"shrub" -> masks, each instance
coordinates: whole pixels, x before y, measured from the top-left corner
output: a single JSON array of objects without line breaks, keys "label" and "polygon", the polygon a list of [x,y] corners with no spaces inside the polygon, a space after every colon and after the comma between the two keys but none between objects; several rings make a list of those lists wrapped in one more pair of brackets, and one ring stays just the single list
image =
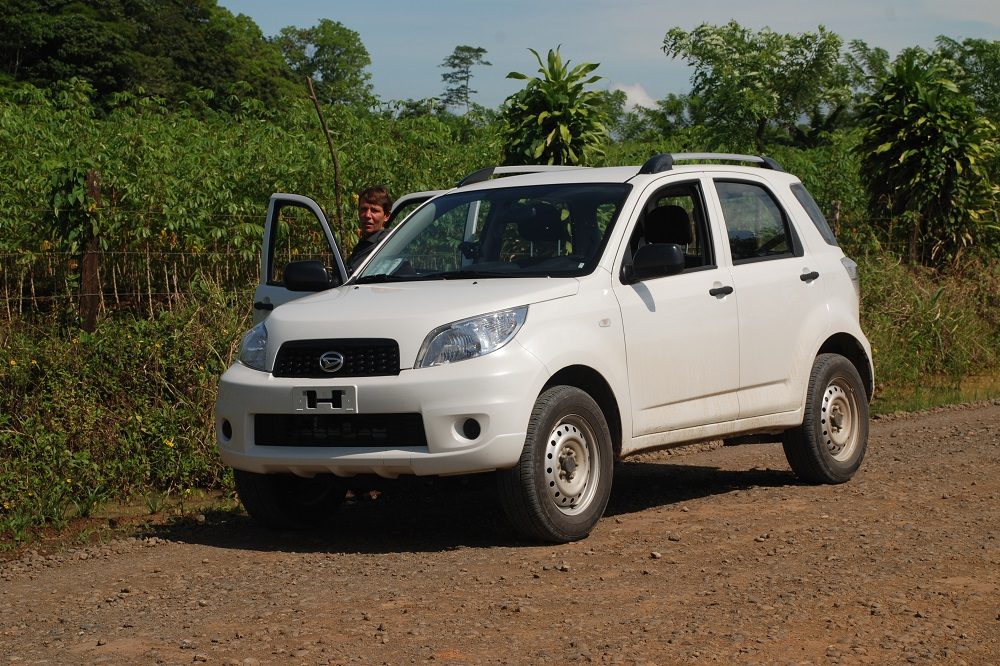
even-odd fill
[{"label": "shrub", "polygon": [[225,483],[225,471],[215,451],[213,408],[218,377],[233,359],[241,332],[250,325],[246,314],[249,294],[228,298],[210,284],[195,286],[193,293],[149,318],[127,314],[104,319],[93,334],[60,328],[54,321],[1,320],[0,331],[3,352],[0,364],[0,535],[22,540],[31,528],[49,524],[59,525],[69,517],[89,514],[101,501],[126,498],[155,491],[169,494],[193,487],[218,487]]}]

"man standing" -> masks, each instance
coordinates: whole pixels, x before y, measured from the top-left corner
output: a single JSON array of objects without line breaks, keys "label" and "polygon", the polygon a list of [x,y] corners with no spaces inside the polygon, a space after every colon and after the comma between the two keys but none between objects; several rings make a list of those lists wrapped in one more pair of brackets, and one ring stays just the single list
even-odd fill
[{"label": "man standing", "polygon": [[390,232],[386,227],[386,223],[391,212],[393,202],[386,187],[378,185],[364,189],[358,196],[358,213],[361,237],[357,244],[345,262],[347,273],[351,275],[379,243]]}]

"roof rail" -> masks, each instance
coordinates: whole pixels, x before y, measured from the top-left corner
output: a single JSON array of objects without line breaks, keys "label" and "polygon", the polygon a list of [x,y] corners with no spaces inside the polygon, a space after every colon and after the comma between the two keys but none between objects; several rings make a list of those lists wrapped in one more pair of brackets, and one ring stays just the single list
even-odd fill
[{"label": "roof rail", "polygon": [[510,175],[579,169],[587,167],[560,165],[522,165],[518,166],[506,165],[498,166],[485,167],[472,172],[459,181],[455,187],[458,187],[486,181],[495,176]]},{"label": "roof rail", "polygon": [[661,153],[651,157],[641,167],[639,173],[644,174],[658,173],[671,170],[675,161],[705,161],[709,160],[747,162],[759,164],[764,168],[779,171],[784,171],[780,164],[768,156],[757,156],[727,153]]}]

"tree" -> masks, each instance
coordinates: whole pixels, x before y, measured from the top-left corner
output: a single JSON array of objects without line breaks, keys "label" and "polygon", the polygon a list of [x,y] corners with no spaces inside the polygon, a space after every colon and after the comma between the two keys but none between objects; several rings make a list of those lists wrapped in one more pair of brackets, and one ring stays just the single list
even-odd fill
[{"label": "tree", "polygon": [[988,231],[985,221],[996,203],[996,191],[987,174],[987,163],[996,156],[995,126],[980,113],[972,99],[961,92],[954,79],[962,74],[952,61],[940,54],[914,48],[904,51],[891,66],[887,76],[860,111],[863,135],[857,150],[862,158],[861,173],[869,193],[869,208],[889,240],[908,240],[911,262],[938,266],[958,264],[966,250],[978,244]]},{"label": "tree", "polygon": [[968,38],[960,42],[940,35],[936,41],[939,50],[943,56],[955,61],[961,70],[957,82],[960,88],[973,99],[980,111],[987,115],[995,122],[1000,122],[1000,41]]},{"label": "tree", "polygon": [[528,81],[524,88],[507,99],[502,112],[505,164],[518,164],[543,163],[566,165],[585,164],[590,160],[603,154],[602,144],[609,134],[606,125],[608,110],[606,94],[601,91],[585,90],[585,86],[600,80],[600,75],[588,76],[599,64],[584,63],[570,69],[568,59],[564,65],[558,49],[548,51],[547,62],[543,62],[537,51],[529,49],[538,61],[540,77],[532,77],[516,72],[508,73],[507,78]]},{"label": "tree", "polygon": [[464,106],[467,114],[470,107],[470,96],[478,92],[470,88],[471,76],[471,70],[473,66],[488,66],[492,64],[484,59],[487,52],[484,48],[462,45],[456,46],[452,54],[445,59],[440,66],[450,70],[442,74],[442,79],[446,85],[442,101],[447,106]]},{"label": "tree", "polygon": [[887,77],[891,63],[889,55],[885,49],[877,47],[871,47],[862,40],[852,40],[843,58],[850,78],[850,83],[859,102],[874,90],[877,85]]},{"label": "tree", "polygon": [[7,80],[27,82],[39,87],[51,87],[54,83],[77,77],[90,83],[96,96],[103,97],[125,89],[133,74],[133,61],[130,46],[135,41],[136,29],[132,16],[137,9],[136,3],[128,0],[90,1],[50,0],[41,2],[26,0],[11,0],[0,14],[0,55]]},{"label": "tree", "polygon": [[291,72],[275,46],[267,42],[254,22],[244,15],[235,16],[212,0],[9,0],[14,6],[0,14],[0,81],[29,83],[41,88],[52,88],[75,77],[91,84],[94,101],[107,110],[116,94],[127,92],[162,97],[174,105],[182,104],[193,93],[215,108],[225,107],[227,97],[238,88],[242,95],[271,102],[291,93]]},{"label": "tree", "polygon": [[788,134],[801,118],[820,109],[832,110],[845,103],[849,95],[849,78],[847,69],[840,61],[841,39],[820,25],[817,32],[783,35],[766,28],[756,33],[732,21],[723,26],[703,24],[689,32],[675,27],[666,32],[662,49],[667,56],[684,60],[695,68],[691,78],[693,95],[702,101],[707,125],[714,130],[718,143],[737,149],[754,148],[761,151],[770,132],[778,128]]},{"label": "tree", "polygon": [[326,104],[342,104],[352,106],[369,107],[376,102],[371,88],[370,75],[366,70],[372,61],[358,33],[335,21],[323,18],[315,27],[303,29],[290,26],[282,29],[275,41],[293,72],[302,77],[312,78],[316,83],[316,93],[319,100]]}]

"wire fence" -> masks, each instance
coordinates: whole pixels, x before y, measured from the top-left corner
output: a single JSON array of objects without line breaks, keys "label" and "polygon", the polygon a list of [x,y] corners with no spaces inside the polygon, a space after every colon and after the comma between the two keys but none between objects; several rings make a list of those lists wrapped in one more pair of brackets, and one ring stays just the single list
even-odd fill
[{"label": "wire fence", "polygon": [[[99,251],[94,253],[90,279],[85,278],[83,264],[88,259],[84,254],[51,251],[31,253],[0,253],[0,316],[9,319],[56,313],[70,313],[89,308],[100,318],[119,311],[152,316],[161,308],[170,308],[181,298],[205,293],[207,288],[230,297],[249,297],[259,281],[259,263],[244,253],[220,251],[188,252],[148,249],[125,251]],[[874,246],[848,245],[844,250],[856,259],[875,254],[890,260],[905,259],[908,248],[905,243],[891,244],[880,242]]]},{"label": "wire fence", "polygon": [[88,260],[80,254],[49,252],[33,254],[0,254],[0,315],[8,319],[75,310],[83,303],[93,303],[98,317],[122,310],[152,316],[160,308],[171,308],[178,299],[193,293],[204,293],[208,284],[215,291],[233,296],[251,293],[258,280],[258,263],[236,253],[195,253],[151,251],[104,251],[96,253],[93,279],[84,281],[82,264]]}]

